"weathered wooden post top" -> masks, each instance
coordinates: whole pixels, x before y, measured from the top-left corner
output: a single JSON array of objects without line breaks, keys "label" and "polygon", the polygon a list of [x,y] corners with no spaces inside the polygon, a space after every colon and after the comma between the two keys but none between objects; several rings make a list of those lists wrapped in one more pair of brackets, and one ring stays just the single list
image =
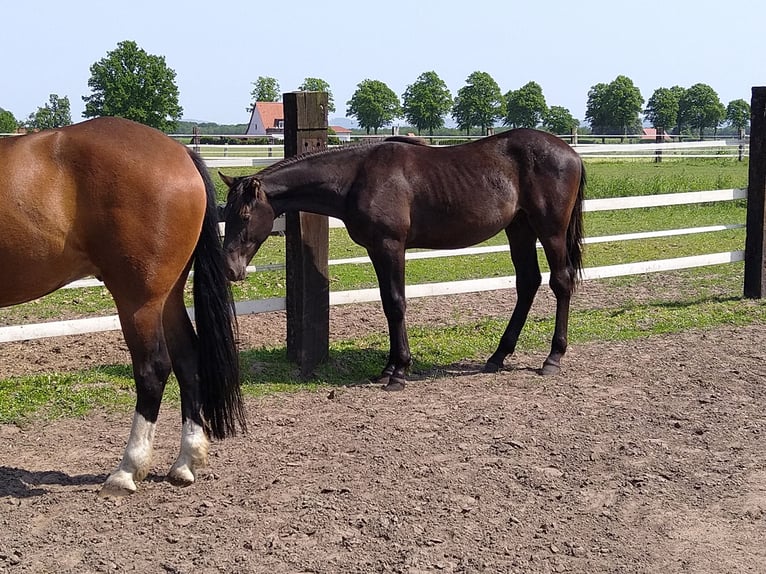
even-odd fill
[{"label": "weathered wooden post top", "polygon": [[[329,234],[328,217],[302,212],[286,213],[286,282],[287,348],[288,358],[298,364],[302,375],[307,376],[329,355],[329,281],[328,276]],[[328,124],[327,115],[328,94],[324,92],[291,92],[283,94],[285,158],[326,149]]]},{"label": "weathered wooden post top", "polygon": [[766,235],[764,231],[766,227],[766,87],[753,87],[751,103],[751,127],[747,203],[744,287],[744,296],[751,298],[763,298],[766,291]]}]

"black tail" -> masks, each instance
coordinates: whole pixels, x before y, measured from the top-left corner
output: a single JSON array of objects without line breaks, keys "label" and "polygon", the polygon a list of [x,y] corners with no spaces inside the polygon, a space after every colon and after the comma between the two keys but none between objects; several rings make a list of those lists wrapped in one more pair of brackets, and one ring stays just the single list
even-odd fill
[{"label": "black tail", "polygon": [[578,281],[582,278],[582,265],[584,228],[583,223],[583,212],[584,192],[586,184],[586,175],[585,166],[581,159],[581,176],[579,186],[577,199],[572,213],[567,231],[567,248],[568,266],[575,275],[575,280]]},{"label": "black tail", "polygon": [[202,412],[208,431],[212,437],[221,439],[236,433],[237,422],[242,430],[246,431],[245,413],[240,390],[239,358],[236,343],[237,325],[230,285],[225,274],[223,251],[219,235],[215,188],[203,160],[194,152],[188,151],[205,184],[207,196],[207,207],[200,236],[194,254],[193,296],[198,340],[198,358]]}]

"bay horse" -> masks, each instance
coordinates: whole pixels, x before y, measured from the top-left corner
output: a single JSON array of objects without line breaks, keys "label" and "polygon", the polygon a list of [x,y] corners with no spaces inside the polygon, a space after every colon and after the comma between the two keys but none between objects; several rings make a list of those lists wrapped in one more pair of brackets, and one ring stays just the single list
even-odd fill
[{"label": "bay horse", "polygon": [[[165,385],[172,369],[180,385],[182,425],[180,453],[169,472],[169,479],[182,485],[194,482],[197,470],[207,463],[208,437],[222,438],[245,426],[236,343],[236,320],[218,232],[215,190],[203,161],[195,154],[155,129],[123,119],[104,117],[57,129],[0,140],[0,213],[4,214],[0,242],[0,308],[39,298],[77,279],[92,275],[101,278],[115,300],[123,334],[131,356],[137,396],[133,423],[122,460],[103,485],[102,496],[131,494],[150,469],[156,422]],[[184,288],[192,263],[196,334],[184,304]]]},{"label": "bay horse", "polygon": [[558,137],[533,129],[515,129],[465,144],[439,148],[425,146],[421,140],[395,137],[371,144],[362,144],[301,155],[283,160],[251,176],[233,178],[221,175],[229,189],[225,212],[224,248],[230,280],[243,280],[247,265],[271,231],[273,219],[286,211],[307,211],[342,219],[352,240],[366,248],[377,276],[390,339],[389,359],[378,380],[389,390],[402,390],[411,358],[405,324],[405,250],[409,248],[453,249],[478,244],[505,230],[516,272],[517,303],[496,351],[488,359],[484,371],[493,372],[501,369],[507,356],[512,353],[542,279],[536,251],[536,238],[541,241],[550,269],[550,285],[556,298],[556,322],[550,351],[540,372],[546,375],[558,373],[566,349],[570,300],[582,268],[582,205],[586,180],[584,166],[578,154]]}]

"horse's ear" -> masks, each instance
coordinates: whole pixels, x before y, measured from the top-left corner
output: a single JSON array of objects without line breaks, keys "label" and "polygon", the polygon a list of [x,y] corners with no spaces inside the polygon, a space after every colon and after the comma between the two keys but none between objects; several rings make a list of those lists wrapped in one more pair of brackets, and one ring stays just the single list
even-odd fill
[{"label": "horse's ear", "polygon": [[236,184],[236,178],[231,177],[219,171],[218,174],[219,176],[229,189],[232,189]]},{"label": "horse's ear", "polygon": [[263,202],[266,198],[265,193],[262,188],[262,182],[257,178],[253,177],[251,180],[251,185],[254,199],[259,202]]}]

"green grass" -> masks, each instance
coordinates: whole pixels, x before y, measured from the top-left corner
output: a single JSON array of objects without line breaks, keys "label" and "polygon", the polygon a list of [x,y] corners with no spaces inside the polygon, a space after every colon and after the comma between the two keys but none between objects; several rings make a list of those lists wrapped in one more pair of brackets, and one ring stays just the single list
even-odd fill
[{"label": "green grass", "polygon": [[[627,340],[659,333],[766,322],[766,303],[742,299],[742,263],[652,276],[652,283],[662,276],[679,278],[671,292],[636,301],[615,297],[622,302],[606,308],[575,308],[570,323],[570,342]],[[0,422],[17,422],[40,417],[81,416],[95,408],[129,410],[135,398],[129,366],[119,365],[69,374],[51,373],[37,376],[0,379]],[[589,182],[587,198],[747,187],[747,163],[730,160],[677,160],[658,163],[588,161]],[[303,381],[287,358],[284,347],[243,350],[244,393],[250,395],[361,382],[381,368],[387,354],[387,334],[382,332],[370,337],[332,343],[329,361],[320,367],[311,381]],[[414,376],[436,375],[447,365],[463,359],[482,361],[492,352],[508,318],[502,317],[467,323],[456,317],[454,326],[442,328],[411,327],[409,334],[415,359]],[[638,231],[745,222],[745,201],[585,214],[586,234],[592,237]],[[744,245],[744,230],[731,230],[723,232],[586,246],[586,267],[738,249]],[[0,325],[113,313],[111,298],[103,287],[78,290],[61,290],[34,302],[0,310]],[[407,276],[409,284],[509,275],[514,271],[506,251],[497,254],[407,262]],[[234,286],[237,300],[284,295],[284,270],[252,273],[246,282]],[[342,290],[378,286],[370,265],[330,266],[332,290]],[[553,327],[552,317],[530,318],[518,344],[521,351],[546,351]],[[331,259],[365,255],[364,249],[352,243],[345,230],[331,230]],[[266,243],[253,262],[256,266],[284,263],[284,239],[275,236]],[[601,280],[600,285],[622,295],[647,285],[645,276]],[[166,393],[169,402],[178,402],[177,384],[171,382]],[[228,175],[252,174],[252,168],[222,168]],[[485,243],[506,245],[504,233]],[[225,196],[224,185],[214,176],[221,201]],[[540,253],[541,267],[547,267]]]}]

